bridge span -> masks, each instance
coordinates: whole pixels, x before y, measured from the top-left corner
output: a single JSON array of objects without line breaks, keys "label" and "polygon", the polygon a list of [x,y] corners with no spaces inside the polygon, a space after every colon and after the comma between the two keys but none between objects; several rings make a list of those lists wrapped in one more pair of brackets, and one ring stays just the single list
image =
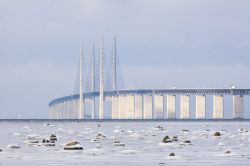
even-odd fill
[{"label": "bridge span", "polygon": [[[224,119],[224,96],[231,96],[233,100],[233,118],[238,119],[244,119],[244,96],[250,95],[250,89],[143,89],[139,90],[129,90],[107,91],[103,91],[103,102],[111,102],[111,118],[114,119],[190,119],[190,97],[195,95],[195,119],[206,119],[206,100],[207,96],[213,96],[213,109],[212,111],[213,119]],[[55,119],[77,119],[86,118],[86,115],[79,118],[79,108],[80,98],[79,94],[59,98],[52,100],[49,104],[50,109],[49,114],[50,118]],[[89,93],[84,93],[82,97],[83,99],[83,111],[85,108],[85,104],[92,103],[97,99],[99,99],[100,92],[91,92]],[[95,105],[92,104],[91,111],[91,119],[102,119],[96,112]],[[179,107],[180,109],[180,117],[176,117],[176,110],[177,106],[176,97],[180,97]],[[103,110],[104,113],[109,110]]]},{"label": "bridge span", "polygon": [[[118,90],[118,86],[117,71],[117,63],[116,38],[114,38],[111,59],[112,63],[108,65],[111,67],[111,72],[105,67],[104,48],[103,39],[101,38],[101,44],[98,64],[99,66],[96,65],[95,50],[93,45],[90,59],[91,61],[88,71],[91,73],[86,75],[87,71],[83,72],[83,64],[84,59],[82,46],[80,49],[79,78],[79,90],[78,94],[63,97],[55,99],[49,103],[49,117],[52,119],[84,119],[88,118],[95,119],[105,119],[108,112],[111,119],[186,119],[190,119],[190,109],[192,106],[190,100],[191,97],[195,96],[195,119],[206,119],[207,106],[206,105],[208,96],[213,96],[213,107],[212,111],[213,119],[224,119],[224,97],[228,96],[232,97],[233,115],[232,117],[236,119],[244,119],[243,97],[250,94],[250,89],[236,89],[234,85],[229,89],[147,89],[125,90]],[[107,110],[104,106],[107,102],[111,103],[111,107]],[[180,107],[180,117],[177,118],[176,109]],[[87,111],[84,110],[91,109],[90,113],[87,116]],[[91,108],[86,107],[90,102]],[[90,89],[86,89],[87,85],[90,85]],[[112,81],[109,83],[105,82],[105,80]],[[180,98],[180,102],[177,102],[177,98]],[[95,77],[98,72],[99,76]],[[96,107],[99,107],[97,112]],[[99,78],[98,82],[96,78]],[[99,85],[99,88],[95,85]]]}]

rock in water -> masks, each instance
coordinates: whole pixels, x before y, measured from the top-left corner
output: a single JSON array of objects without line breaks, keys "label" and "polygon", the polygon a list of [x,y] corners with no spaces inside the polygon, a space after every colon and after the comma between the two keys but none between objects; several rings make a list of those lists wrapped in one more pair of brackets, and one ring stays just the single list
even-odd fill
[{"label": "rock in water", "polygon": [[172,141],[169,136],[165,136],[163,139],[162,143],[171,143]]},{"label": "rock in water", "polygon": [[230,151],[226,151],[225,154],[230,154],[232,152]]},{"label": "rock in water", "polygon": [[125,146],[125,144],[121,143],[114,143],[114,146]]},{"label": "rock in water", "polygon": [[22,148],[18,145],[14,144],[12,145],[8,145],[7,148],[12,149],[18,149]]},{"label": "rock in water", "polygon": [[52,141],[57,141],[57,138],[55,134],[52,134],[49,139]]},{"label": "rock in water", "polygon": [[214,136],[221,136],[221,133],[220,132],[216,132],[215,131]]},{"label": "rock in water", "polygon": [[114,146],[124,146],[126,145],[117,140],[116,139],[113,143]]},{"label": "rock in water", "polygon": [[105,138],[106,136],[100,133],[98,133],[96,137],[97,139],[101,138]]},{"label": "rock in water", "polygon": [[47,146],[55,146],[55,142],[50,140],[43,139],[42,141],[42,145]]},{"label": "rock in water", "polygon": [[175,153],[170,153],[169,156],[175,156]]},{"label": "rock in water", "polygon": [[191,144],[191,141],[189,140],[187,140],[182,143]]},{"label": "rock in water", "polygon": [[172,141],[178,141],[178,137],[176,136],[175,135],[172,139]]},{"label": "rock in water", "polygon": [[83,150],[83,148],[80,144],[79,142],[73,141],[68,143],[64,146],[64,150]]}]

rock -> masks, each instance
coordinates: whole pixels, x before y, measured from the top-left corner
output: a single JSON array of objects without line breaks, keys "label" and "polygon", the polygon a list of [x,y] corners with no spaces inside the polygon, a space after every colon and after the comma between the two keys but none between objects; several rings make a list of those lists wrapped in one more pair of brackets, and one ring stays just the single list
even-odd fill
[{"label": "rock", "polygon": [[181,130],[184,132],[189,132],[189,130],[183,129],[185,130]]},{"label": "rock", "polygon": [[170,153],[169,156],[175,156],[175,153]]},{"label": "rock", "polygon": [[161,130],[163,130],[165,129],[161,126],[156,126],[158,127],[154,127]]},{"label": "rock", "polygon": [[0,151],[1,152],[2,152],[1,148]]},{"label": "rock", "polygon": [[68,143],[64,146],[64,150],[83,150],[83,148],[80,144],[80,143],[76,141],[73,141]]},{"label": "rock", "polygon": [[44,139],[42,141],[42,145],[47,146],[55,146],[55,142],[50,140]]},{"label": "rock", "polygon": [[178,141],[178,137],[176,136],[175,135],[172,139],[172,141],[176,141],[174,142]]},{"label": "rock", "polygon": [[120,141],[116,140],[112,143],[116,144],[114,143],[120,143]]},{"label": "rock", "polygon": [[112,145],[117,146],[125,146],[125,144],[118,142],[120,143],[115,143]]},{"label": "rock", "polygon": [[92,139],[91,142],[98,143],[100,143],[98,139]]},{"label": "rock", "polygon": [[96,139],[99,139],[107,137],[106,136],[100,133],[98,133],[96,137]]},{"label": "rock", "polygon": [[172,141],[169,136],[165,136],[163,139],[162,143],[171,143]]},{"label": "rock", "polygon": [[31,140],[26,143],[33,144],[38,144],[40,142],[36,140]]},{"label": "rock", "polygon": [[214,136],[221,136],[221,133],[220,132],[216,132],[215,131]]},{"label": "rock", "polygon": [[49,137],[50,141],[57,141],[57,136],[54,134],[50,135],[50,139]]},{"label": "rock", "polygon": [[230,151],[225,151],[225,154],[230,154],[232,152]]},{"label": "rock", "polygon": [[41,145],[38,140],[26,140],[25,143],[29,146],[41,146]]},{"label": "rock", "polygon": [[191,144],[191,141],[189,140],[187,140],[182,143]]},{"label": "rock", "polygon": [[22,148],[18,145],[14,144],[10,145],[8,145],[7,148],[12,149],[18,149]]}]

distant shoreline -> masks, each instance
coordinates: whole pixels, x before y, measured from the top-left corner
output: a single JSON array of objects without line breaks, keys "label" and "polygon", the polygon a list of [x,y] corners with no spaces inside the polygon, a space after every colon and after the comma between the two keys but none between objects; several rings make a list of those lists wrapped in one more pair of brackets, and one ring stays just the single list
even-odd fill
[{"label": "distant shoreline", "polygon": [[78,123],[93,122],[93,123],[96,122],[100,123],[105,122],[114,122],[118,123],[135,122],[141,122],[139,123],[148,122],[250,122],[250,119],[135,119],[101,119],[103,120],[97,119],[0,119],[0,123],[3,122],[32,122],[66,122],[70,123],[74,122]]}]

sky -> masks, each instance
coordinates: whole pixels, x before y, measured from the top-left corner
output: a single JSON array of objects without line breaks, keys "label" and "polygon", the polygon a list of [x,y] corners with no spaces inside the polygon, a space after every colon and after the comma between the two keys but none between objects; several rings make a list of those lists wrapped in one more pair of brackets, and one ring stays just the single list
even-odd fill
[{"label": "sky", "polygon": [[[48,103],[55,98],[72,94],[74,90],[75,81],[79,56],[79,46],[83,44],[84,55],[90,55],[92,43],[96,45],[96,52],[99,52],[100,42],[100,36],[104,37],[105,56],[109,56],[112,48],[113,37],[117,36],[117,49],[125,86],[124,89],[147,88],[170,88],[174,85],[178,88],[222,88],[226,85],[235,84],[237,88],[250,88],[250,80],[249,76],[250,68],[250,0],[211,0],[207,1],[195,0],[128,0],[124,1],[118,0],[35,0],[0,0],[0,118],[18,118],[19,113],[24,118],[48,118]],[[247,102],[246,113],[250,108],[250,102]]]}]

